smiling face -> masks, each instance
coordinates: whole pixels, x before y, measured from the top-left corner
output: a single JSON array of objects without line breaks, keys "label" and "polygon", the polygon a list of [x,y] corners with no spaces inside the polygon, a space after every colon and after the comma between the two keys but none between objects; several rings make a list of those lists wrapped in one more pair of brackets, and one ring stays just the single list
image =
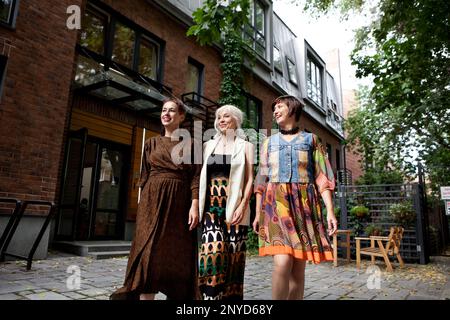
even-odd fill
[{"label": "smiling face", "polygon": [[295,123],[295,118],[293,115],[289,116],[289,107],[283,102],[278,102],[274,107],[273,115],[275,120],[280,127],[283,127],[289,124]]},{"label": "smiling face", "polygon": [[179,113],[178,107],[177,106],[174,102],[170,101],[164,104],[162,108],[161,117],[160,116],[162,125],[166,128],[177,128],[184,119],[184,114]]},{"label": "smiling face", "polygon": [[229,112],[224,111],[224,112],[219,113],[217,116],[217,122],[219,130],[223,133],[227,130],[235,130],[237,127],[236,121]]}]

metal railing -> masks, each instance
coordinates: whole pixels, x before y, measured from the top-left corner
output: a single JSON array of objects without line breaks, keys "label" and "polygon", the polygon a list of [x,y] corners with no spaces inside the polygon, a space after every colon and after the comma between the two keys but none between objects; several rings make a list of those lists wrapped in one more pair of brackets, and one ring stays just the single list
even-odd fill
[{"label": "metal railing", "polygon": [[[8,204],[7,203],[16,205],[14,209],[3,233],[0,239],[0,262],[6,261],[4,257],[9,256],[20,259],[26,260],[27,262],[26,271],[31,269],[33,257],[48,226],[56,211],[56,207],[53,202],[36,200],[28,201],[21,201],[17,199],[9,198],[0,198],[0,203]],[[49,209],[43,224],[27,256],[20,255],[8,252],[7,250],[20,222],[26,210],[29,205],[47,206]]]}]

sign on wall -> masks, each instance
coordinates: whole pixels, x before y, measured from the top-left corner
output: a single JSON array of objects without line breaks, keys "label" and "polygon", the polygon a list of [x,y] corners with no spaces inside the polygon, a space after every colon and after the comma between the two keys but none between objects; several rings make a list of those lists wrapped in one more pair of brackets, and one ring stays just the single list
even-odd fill
[{"label": "sign on wall", "polygon": [[442,186],[444,187],[440,187],[441,193],[441,199],[444,200],[450,200],[450,186]]}]

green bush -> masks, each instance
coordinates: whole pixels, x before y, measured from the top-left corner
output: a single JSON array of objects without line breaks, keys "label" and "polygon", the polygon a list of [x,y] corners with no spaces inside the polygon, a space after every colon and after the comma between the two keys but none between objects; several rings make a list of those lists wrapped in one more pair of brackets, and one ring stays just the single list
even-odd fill
[{"label": "green bush", "polygon": [[370,224],[365,228],[365,232],[367,236],[380,236],[382,233],[382,229],[379,227],[373,224]]},{"label": "green bush", "polygon": [[363,205],[359,205],[352,207],[350,210],[350,214],[355,217],[359,218],[363,218],[368,216],[369,213],[369,209]]},{"label": "green bush", "polygon": [[257,255],[258,253],[259,246],[258,243],[258,235],[254,232],[252,228],[249,228],[248,234],[248,238],[246,242],[247,250],[247,252],[251,255]]},{"label": "green bush", "polygon": [[414,224],[414,223],[416,219],[416,214],[412,206],[411,202],[407,201],[404,201],[399,203],[391,205],[390,209],[390,213],[392,216],[395,222],[403,226],[404,227],[409,227]]}]

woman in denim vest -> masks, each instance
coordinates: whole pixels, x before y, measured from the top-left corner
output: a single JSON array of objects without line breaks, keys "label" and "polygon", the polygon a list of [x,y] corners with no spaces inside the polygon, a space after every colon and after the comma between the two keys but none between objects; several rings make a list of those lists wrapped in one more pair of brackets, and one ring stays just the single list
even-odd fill
[{"label": "woman in denim vest", "polygon": [[[259,256],[274,255],[274,267],[272,277],[272,298],[277,300],[288,299],[303,299],[304,291],[304,277],[306,260],[316,263],[333,260],[331,243],[329,237],[337,231],[337,221],[334,214],[332,195],[335,185],[334,175],[323,147],[315,134],[300,131],[297,125],[304,105],[294,96],[283,96],[276,99],[272,105],[273,115],[281,131],[266,139],[261,145],[259,171],[255,181],[256,205],[256,216],[252,226],[259,234]],[[319,194],[323,198],[326,208],[327,231],[325,227],[319,200]]]}]

